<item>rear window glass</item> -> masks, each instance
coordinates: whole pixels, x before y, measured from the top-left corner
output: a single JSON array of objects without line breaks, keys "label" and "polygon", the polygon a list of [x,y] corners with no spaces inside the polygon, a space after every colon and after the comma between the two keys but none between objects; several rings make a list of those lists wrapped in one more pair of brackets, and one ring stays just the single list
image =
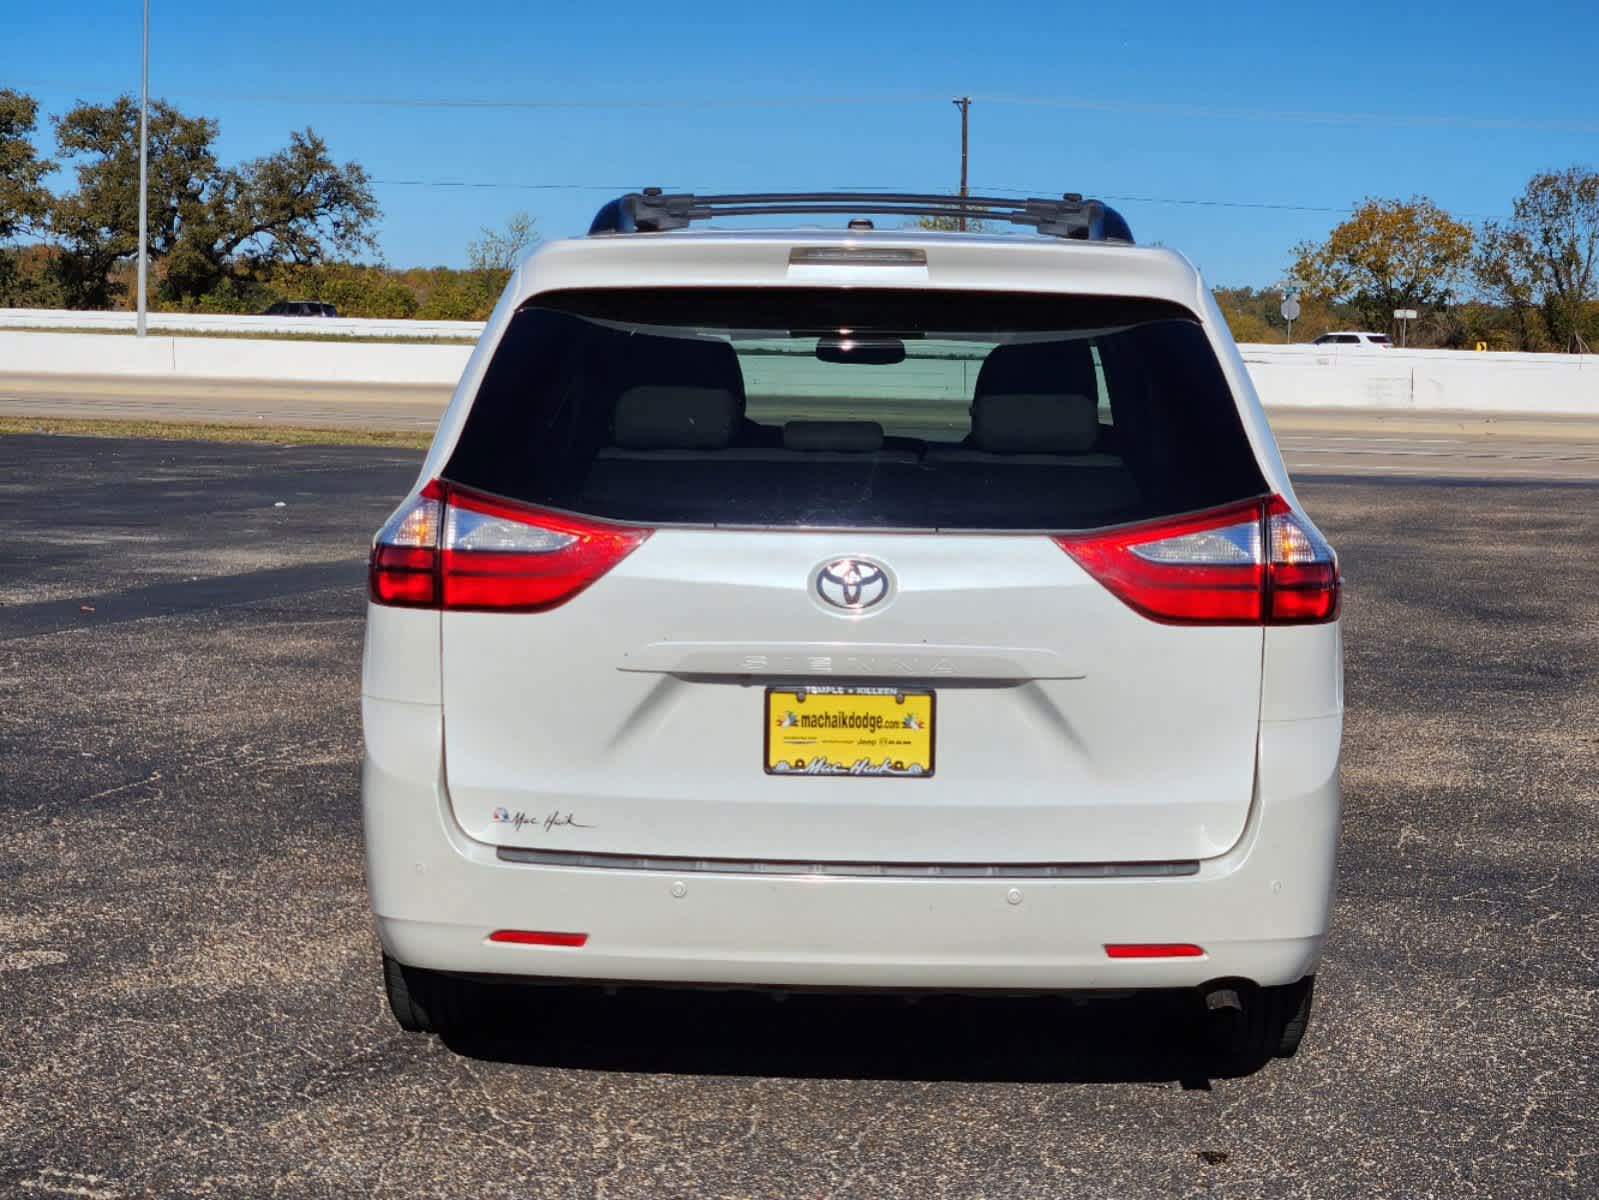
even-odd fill
[{"label": "rear window glass", "polygon": [[492,359],[443,476],[453,482],[532,503],[618,520],[654,524],[1012,530],[1083,529],[1198,509],[1260,494],[1265,487],[1219,365],[1194,314],[1164,301],[1107,297],[870,290],[769,288],[575,291],[544,294],[514,316]]}]

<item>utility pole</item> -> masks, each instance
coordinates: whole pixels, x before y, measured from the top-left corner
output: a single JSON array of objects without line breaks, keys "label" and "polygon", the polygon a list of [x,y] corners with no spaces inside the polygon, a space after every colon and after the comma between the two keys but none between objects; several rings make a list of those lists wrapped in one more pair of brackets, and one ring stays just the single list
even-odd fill
[{"label": "utility pole", "polygon": [[[959,195],[964,199],[968,194],[969,111],[971,99],[968,95],[951,100],[961,111],[961,153]],[[958,229],[964,233],[967,228],[967,220],[964,212],[958,219]]]},{"label": "utility pole", "polygon": [[147,235],[148,222],[147,201],[148,169],[148,61],[149,39],[149,0],[144,0],[143,7],[141,82],[140,148],[139,179],[139,209],[136,335],[141,338],[147,335],[147,280],[148,258]]}]

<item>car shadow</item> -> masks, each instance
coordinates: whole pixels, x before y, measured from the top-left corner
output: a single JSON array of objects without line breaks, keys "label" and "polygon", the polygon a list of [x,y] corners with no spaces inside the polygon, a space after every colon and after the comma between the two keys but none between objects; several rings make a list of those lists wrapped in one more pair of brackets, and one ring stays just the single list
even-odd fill
[{"label": "car shadow", "polygon": [[1192,995],[1149,993],[1123,998],[929,996],[909,1001],[904,997],[810,992],[779,998],[759,992],[635,988],[609,994],[597,987],[503,987],[491,989],[486,1026],[493,1034],[450,1033],[444,1040],[451,1050],[474,1059],[535,1066],[617,1072],[922,1081],[1087,1082],[1177,1083],[1190,1088],[1208,1088],[1215,1069],[1198,1053]]}]

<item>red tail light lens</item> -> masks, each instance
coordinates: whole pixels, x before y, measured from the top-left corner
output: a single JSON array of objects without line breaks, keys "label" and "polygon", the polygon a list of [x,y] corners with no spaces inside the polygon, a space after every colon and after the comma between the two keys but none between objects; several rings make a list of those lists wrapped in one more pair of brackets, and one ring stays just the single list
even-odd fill
[{"label": "red tail light lens", "polygon": [[556,608],[592,584],[641,544],[651,531],[549,512],[434,481],[392,517],[375,540],[369,575],[369,592],[375,603],[456,611],[538,612]]},{"label": "red tail light lens", "polygon": [[507,944],[550,946],[577,948],[583,947],[588,939],[588,934],[575,932],[534,931],[502,929],[489,933],[489,941]]},{"label": "red tail light lens", "polygon": [[555,608],[591,585],[641,544],[650,531],[547,512],[451,487],[445,517],[442,571],[444,608],[451,610],[536,612]]},{"label": "red tail light lens", "polygon": [[1249,501],[1175,519],[1166,519],[1100,533],[1058,536],[1054,540],[1084,569],[1131,608],[1156,621],[1171,624],[1247,625],[1326,622],[1337,617],[1340,585],[1335,554],[1318,532],[1276,495],[1265,501]]},{"label": "red tail light lens", "polygon": [[1115,959],[1142,959],[1157,958],[1202,957],[1205,953],[1199,945],[1180,943],[1150,943],[1148,944],[1108,944],[1104,947],[1108,957]]}]

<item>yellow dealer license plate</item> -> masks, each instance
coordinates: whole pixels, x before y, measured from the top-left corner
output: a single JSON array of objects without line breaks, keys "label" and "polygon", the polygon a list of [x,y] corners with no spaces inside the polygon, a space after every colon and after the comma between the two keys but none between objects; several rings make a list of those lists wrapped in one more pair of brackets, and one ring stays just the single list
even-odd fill
[{"label": "yellow dealer license plate", "polygon": [[838,776],[880,778],[930,778],[934,772],[935,695],[930,691],[881,687],[773,687],[765,692],[765,769],[768,774],[792,776]]}]

